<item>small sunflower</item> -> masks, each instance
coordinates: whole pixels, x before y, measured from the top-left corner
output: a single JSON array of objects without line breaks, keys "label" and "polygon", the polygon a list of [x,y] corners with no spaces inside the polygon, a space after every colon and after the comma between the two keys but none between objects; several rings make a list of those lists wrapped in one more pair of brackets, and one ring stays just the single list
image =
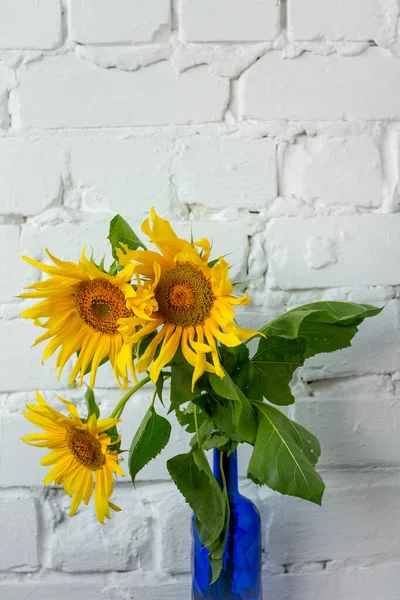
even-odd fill
[{"label": "small sunflower", "polygon": [[[117,251],[120,263],[124,265],[134,263],[138,286],[126,302],[134,317],[120,319],[120,329],[127,345],[134,344],[143,337],[161,328],[149,344],[136,366],[137,372],[143,372],[150,368],[151,381],[156,382],[162,369],[171,361],[180,345],[184,357],[194,368],[192,386],[205,371],[215,373],[222,378],[224,374],[219,358],[217,342],[232,347],[239,345],[241,341],[255,336],[258,332],[237,327],[234,322],[234,305],[246,305],[250,302],[247,294],[239,299],[232,296],[234,288],[228,277],[229,265],[221,256],[216,263],[209,263],[210,243],[204,238],[192,244],[177,237],[169,222],[157,216],[152,208],[151,218],[143,223],[142,230],[159,249],[160,253],[144,250],[132,251],[121,245],[123,249]],[[120,368],[124,368],[124,358],[119,356]]]},{"label": "small sunflower", "polygon": [[97,520],[103,524],[105,517],[110,518],[110,508],[117,511],[121,510],[109,500],[113,490],[113,472],[125,476],[119,464],[117,452],[109,449],[113,442],[105,432],[118,423],[118,419],[110,418],[99,421],[93,413],[85,424],[81,419],[75,406],[70,402],[59,398],[67,407],[71,417],[65,416],[48,405],[42,396],[37,392],[36,397],[39,404],[28,404],[24,415],[29,421],[43,430],[43,432],[25,435],[22,440],[29,445],[48,448],[52,451],[41,460],[41,465],[48,466],[53,465],[44,480],[45,486],[53,481],[58,485],[62,485],[69,496],[73,498],[69,516],[73,516],[82,501],[87,505],[94,489],[94,500]]},{"label": "small sunflower", "polygon": [[[76,353],[80,354],[74,364],[70,377],[70,385],[79,377],[80,386],[87,370],[90,369],[90,387],[94,387],[97,369],[104,359],[109,358],[117,380],[122,387],[126,387],[128,382],[126,368],[124,372],[118,371],[116,358],[123,348],[123,339],[118,329],[118,319],[129,317],[132,313],[126,306],[126,297],[134,292],[129,284],[133,271],[133,266],[129,265],[115,276],[108,275],[87,259],[84,250],[78,264],[58,260],[46,249],[47,254],[55,266],[50,266],[24,256],[24,260],[48,274],[49,278],[31,285],[27,289],[35,290],[20,295],[21,298],[44,298],[41,302],[21,313],[21,317],[30,318],[47,330],[35,341],[34,345],[49,339],[43,355],[43,361],[59,350],[56,363],[59,378],[67,360]],[[133,363],[127,359],[126,365],[133,373]],[[47,319],[44,323],[39,319]]]}]

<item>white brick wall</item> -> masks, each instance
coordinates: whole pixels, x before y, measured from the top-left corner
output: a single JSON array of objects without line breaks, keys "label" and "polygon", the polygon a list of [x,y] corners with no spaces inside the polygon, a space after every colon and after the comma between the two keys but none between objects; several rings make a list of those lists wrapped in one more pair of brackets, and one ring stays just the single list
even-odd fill
[{"label": "white brick wall", "polygon": [[269,52],[244,74],[239,83],[239,113],[242,118],[266,121],[277,120],[324,120],[329,121],[345,119],[388,120],[399,119],[400,111],[396,96],[400,89],[400,64],[397,58],[391,57],[379,48],[370,48],[359,55],[342,56],[335,53],[324,56],[312,53],[307,53],[291,60],[283,60],[279,52]]},{"label": "white brick wall", "polygon": [[315,40],[323,38],[330,40],[366,41],[379,39],[382,35],[384,28],[390,26],[388,15],[390,2],[383,2],[379,0],[338,0],[334,4],[328,0],[288,0],[289,25],[295,40]]},{"label": "white brick wall", "polygon": [[51,49],[56,47],[61,44],[61,5],[60,0],[0,0],[0,49]]},{"label": "white brick wall", "polygon": [[169,0],[69,0],[69,23],[71,39],[80,43],[88,44],[148,42],[157,41],[157,34],[164,29],[169,29],[170,13]]},{"label": "white brick wall", "polygon": [[[76,260],[85,244],[100,256],[109,249],[106,238],[109,218],[118,211],[138,230],[151,205],[172,221],[179,235],[211,236],[215,254],[229,254],[232,279],[247,288],[254,301],[249,310],[241,309],[239,321],[253,327],[298,304],[330,298],[387,305],[380,316],[363,324],[351,348],[308,360],[296,377],[297,404],[288,411],[320,438],[322,449],[320,468],[328,488],[321,508],[242,482],[243,492],[257,502],[263,517],[265,595],[275,600],[398,600],[400,582],[399,507],[400,242],[399,225],[400,42],[398,36],[399,2],[395,0],[123,0],[0,0],[0,338],[2,342],[0,373],[0,600],[143,600],[186,600],[190,595],[190,511],[169,479],[164,460],[187,449],[188,438],[174,422],[170,446],[141,472],[134,490],[126,478],[118,482],[114,499],[124,509],[102,528],[96,524],[91,507],[68,519],[68,499],[61,491],[41,487],[46,469],[38,464],[45,451],[24,446],[19,438],[33,428],[19,413],[38,387],[52,403],[57,392],[82,404],[81,391],[67,388],[68,370],[58,383],[51,363],[40,365],[43,348],[28,348],[39,332],[17,315],[28,302],[14,299],[24,286],[36,280],[37,272],[18,258],[23,254],[45,260],[44,247],[66,259]],[[126,449],[149,403],[152,390],[144,390],[128,404],[121,434]],[[107,369],[98,375],[98,400],[105,415],[121,395]],[[249,449],[241,450],[242,476]]]},{"label": "white brick wall", "polygon": [[331,137],[319,136],[311,138],[307,136],[299,137],[296,144],[289,144],[283,153],[282,194],[286,196],[293,196],[302,200],[308,204],[316,203],[322,206],[349,206],[373,208],[381,205],[382,186],[381,163],[378,144],[366,134],[343,137]]},{"label": "white brick wall", "polygon": [[277,0],[236,0],[234,8],[229,0],[182,0],[180,13],[182,22],[182,36],[186,41],[208,42],[257,41],[272,40],[278,34],[279,9]]}]

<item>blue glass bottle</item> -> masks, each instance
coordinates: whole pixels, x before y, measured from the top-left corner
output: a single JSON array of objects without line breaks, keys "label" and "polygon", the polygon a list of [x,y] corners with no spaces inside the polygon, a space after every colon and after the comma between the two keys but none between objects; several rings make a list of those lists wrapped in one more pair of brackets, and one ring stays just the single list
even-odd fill
[{"label": "blue glass bottle", "polygon": [[[262,600],[261,581],[261,525],[259,512],[255,505],[248,499],[240,494],[238,490],[238,477],[237,454],[235,450],[229,457],[223,453],[223,468],[226,480],[230,509],[230,521],[227,541],[224,554],[222,571],[218,579],[214,584],[210,585],[211,575],[211,570],[208,559],[208,550],[203,547],[198,537],[193,516],[192,525],[192,579],[193,583],[192,600]],[[220,466],[220,452],[214,449],[214,475],[222,488],[222,480]]]}]

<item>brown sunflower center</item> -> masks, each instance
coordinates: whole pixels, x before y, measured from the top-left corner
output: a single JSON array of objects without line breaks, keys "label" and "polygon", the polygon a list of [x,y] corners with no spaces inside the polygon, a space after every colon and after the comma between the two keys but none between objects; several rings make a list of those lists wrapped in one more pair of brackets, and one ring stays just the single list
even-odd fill
[{"label": "brown sunflower center", "polygon": [[100,469],[105,463],[105,456],[102,454],[100,441],[97,439],[87,431],[72,427],[67,430],[67,444],[74,457],[84,466],[89,469],[94,470]]},{"label": "brown sunflower center", "polygon": [[118,319],[131,316],[131,313],[126,307],[125,298],[123,292],[109,281],[100,279],[94,279],[90,281],[84,281],[79,284],[75,297],[75,301],[80,318],[88,325],[97,331],[107,334],[116,334],[118,327]]},{"label": "brown sunflower center", "polygon": [[215,299],[210,282],[206,278],[202,271],[189,264],[177,264],[176,266],[167,271],[162,275],[158,284],[155,290],[155,296],[161,313],[167,322],[186,327],[191,326],[202,325],[209,316]]}]

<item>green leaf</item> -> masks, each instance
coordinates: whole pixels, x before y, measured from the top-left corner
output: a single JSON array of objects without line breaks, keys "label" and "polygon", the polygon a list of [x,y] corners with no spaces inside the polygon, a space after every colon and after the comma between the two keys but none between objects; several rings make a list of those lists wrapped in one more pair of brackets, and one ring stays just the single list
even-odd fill
[{"label": "green leaf", "polygon": [[120,215],[116,215],[110,222],[109,234],[108,238],[112,247],[112,254],[114,259],[118,259],[116,248],[120,248],[120,243],[124,244],[131,250],[136,250],[139,248],[146,250],[146,247],[136,235],[130,226]]},{"label": "green leaf", "polygon": [[288,419],[274,407],[262,402],[256,402],[252,404],[260,411],[260,416],[256,440],[249,464],[247,476],[257,484],[266,484],[272,489],[284,494],[295,496],[320,504],[325,486],[321,478],[314,468],[315,460],[314,454],[320,455],[319,444],[312,434],[301,428]]},{"label": "green leaf", "polygon": [[218,539],[214,542],[210,548],[209,561],[211,568],[211,578],[210,585],[212,585],[218,578],[221,572],[223,565],[223,558],[228,535],[229,530],[230,510],[229,502],[226,490],[224,488],[225,506],[225,518],[224,527]]},{"label": "green leaf", "polygon": [[240,369],[237,370],[236,374],[232,377],[237,386],[241,389],[245,396],[250,400],[258,400],[262,401],[263,397],[262,391],[259,389],[257,379],[255,367],[251,360],[248,360],[240,365]]},{"label": "green leaf", "polygon": [[160,453],[168,443],[170,437],[171,427],[169,421],[156,413],[152,406],[148,411],[143,419],[141,424],[132,441],[129,452],[129,469],[132,480],[134,482],[137,474],[143,467]]},{"label": "green leaf", "polygon": [[[177,408],[175,411],[176,416],[179,423],[188,433],[195,433],[196,430],[194,412],[194,404],[191,402],[189,402],[188,406],[183,409]],[[199,408],[197,408],[197,419],[199,427],[203,426],[204,421],[209,419],[208,415],[207,415]]]},{"label": "green leaf", "polygon": [[171,364],[171,387],[170,398],[171,402],[170,406],[169,413],[175,410],[181,405],[185,403],[193,400],[200,395],[202,390],[207,384],[207,375],[204,375],[197,381],[192,392],[192,380],[194,369],[182,356],[182,361],[178,355]]},{"label": "green leaf", "polygon": [[290,382],[296,369],[304,364],[305,359],[322,352],[331,352],[351,345],[351,341],[358,330],[359,326],[365,318],[374,316],[380,313],[382,309],[367,305],[361,305],[343,302],[318,302],[299,307],[284,314],[267,325],[261,330],[267,337],[260,340],[257,351],[252,359],[255,371],[257,385],[264,397],[274,404],[285,405],[293,403],[294,399],[289,387]]},{"label": "green leaf", "polygon": [[304,339],[289,339],[272,336],[260,341],[257,351],[252,360],[255,370],[255,377],[258,387],[261,391],[264,397],[274,404],[283,405],[291,404],[295,401],[289,386],[296,369],[304,364],[305,359],[306,345]]},{"label": "green leaf", "polygon": [[362,305],[348,302],[326,301],[307,304],[296,308],[278,317],[260,330],[267,335],[276,335],[289,338],[296,338],[303,334],[307,328],[302,327],[308,323],[315,322],[346,326],[359,325],[365,318],[374,316],[380,313],[384,309],[375,307],[371,305]]},{"label": "green leaf", "polygon": [[90,417],[94,413],[97,419],[100,415],[100,411],[95,399],[95,396],[93,390],[89,387],[87,387],[87,389],[85,393],[85,398],[87,405],[88,413],[88,417]]},{"label": "green leaf", "polygon": [[253,444],[256,438],[257,426],[257,421],[252,407],[249,401],[240,389],[227,373],[222,379],[215,374],[210,374],[209,379],[211,386],[216,394],[221,397],[231,400],[235,402],[235,408],[236,426],[237,432],[241,441]]},{"label": "green leaf", "polygon": [[[210,392],[201,396],[202,407],[212,421],[213,422],[215,431],[219,434],[234,441],[239,442],[240,438],[237,431],[236,420],[236,414],[235,412],[237,408],[234,402]],[[199,398],[196,398],[193,403],[198,404]]]},{"label": "green leaf", "polygon": [[248,347],[244,344],[239,345],[234,347],[220,346],[221,361],[224,368],[232,378],[235,374],[235,373],[239,372],[243,364],[249,361],[249,351]]},{"label": "green leaf", "polygon": [[162,370],[156,382],[156,389],[157,395],[162,405],[165,406],[163,401],[163,397],[164,378],[164,374]]},{"label": "green leaf", "polygon": [[189,453],[176,456],[167,461],[167,468],[177,487],[191,507],[196,516],[196,523],[201,543],[209,548],[219,537],[224,528],[226,507],[225,497],[213,474],[204,452],[195,446]]}]

